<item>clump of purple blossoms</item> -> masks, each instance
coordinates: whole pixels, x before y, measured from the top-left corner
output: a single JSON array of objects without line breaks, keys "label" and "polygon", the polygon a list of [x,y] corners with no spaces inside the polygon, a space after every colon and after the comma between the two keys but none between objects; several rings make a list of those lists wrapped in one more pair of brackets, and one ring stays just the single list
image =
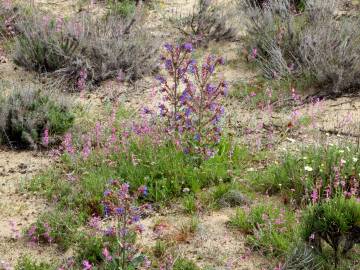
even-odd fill
[{"label": "clump of purple blossoms", "polygon": [[167,76],[156,76],[161,86],[160,90],[163,96],[163,102],[159,104],[160,116],[165,119],[167,133],[173,135],[176,141],[180,143],[184,151],[189,153],[202,154],[209,156],[213,155],[214,151],[214,146],[220,141],[221,135],[221,129],[220,122],[224,114],[224,108],[222,105],[222,98],[227,95],[228,85],[223,78],[218,78],[215,72],[218,66],[224,65],[224,58],[209,55],[200,63],[191,58],[191,54],[193,51],[193,44],[187,43],[180,46],[176,46],[171,44],[166,44],[164,53],[161,57],[163,67]]}]

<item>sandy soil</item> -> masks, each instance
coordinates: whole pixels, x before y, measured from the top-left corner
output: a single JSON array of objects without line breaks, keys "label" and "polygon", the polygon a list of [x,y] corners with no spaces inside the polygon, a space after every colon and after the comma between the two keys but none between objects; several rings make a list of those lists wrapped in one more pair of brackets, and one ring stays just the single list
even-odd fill
[{"label": "sandy soil", "polygon": [[15,263],[18,258],[25,254],[31,256],[48,261],[52,258],[57,256],[56,248],[48,247],[44,247],[29,244],[21,235],[22,231],[26,229],[31,223],[35,222],[39,215],[51,207],[45,200],[33,195],[21,192],[21,185],[41,169],[49,165],[49,158],[33,152],[20,152],[0,150],[0,261],[4,261],[10,263]]}]

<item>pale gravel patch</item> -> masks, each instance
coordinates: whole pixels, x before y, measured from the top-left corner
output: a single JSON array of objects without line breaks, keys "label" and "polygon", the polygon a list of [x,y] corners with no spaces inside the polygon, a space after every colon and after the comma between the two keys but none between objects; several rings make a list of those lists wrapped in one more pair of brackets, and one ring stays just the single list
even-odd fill
[{"label": "pale gravel patch", "polygon": [[[61,257],[55,246],[42,246],[35,244],[30,244],[22,234],[43,212],[47,211],[52,208],[45,200],[31,194],[21,192],[19,187],[24,181],[28,181],[32,176],[40,170],[45,168],[49,165],[49,161],[48,157],[40,155],[37,153],[29,151],[28,152],[6,151],[0,150],[0,261],[4,261],[14,265],[19,258],[24,255],[35,257],[40,260],[49,261],[56,260]],[[18,230],[21,235],[17,240],[17,235],[12,228]],[[12,221],[15,227],[10,226]]]},{"label": "pale gravel patch", "polygon": [[197,231],[186,239],[181,240],[181,227],[190,222],[190,217],[180,214],[166,214],[162,216],[157,216],[144,220],[145,230],[140,243],[149,248],[154,247],[158,237],[154,232],[154,226],[160,224],[164,225],[160,239],[170,243],[176,258],[186,258],[192,260],[200,267],[211,266],[217,269],[225,269],[230,266],[234,270],[249,270],[262,269],[268,266],[269,262],[255,253],[250,253],[245,244],[245,236],[239,232],[228,228],[227,223],[231,216],[235,215],[236,210],[229,208],[202,215],[198,217],[199,223]]}]

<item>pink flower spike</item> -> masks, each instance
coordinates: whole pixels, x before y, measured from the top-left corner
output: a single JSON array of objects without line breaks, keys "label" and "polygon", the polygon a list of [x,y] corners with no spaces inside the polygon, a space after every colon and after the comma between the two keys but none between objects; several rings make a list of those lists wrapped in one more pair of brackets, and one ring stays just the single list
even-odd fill
[{"label": "pink flower spike", "polygon": [[47,127],[44,131],[43,142],[43,144],[46,148],[49,144],[49,131]]},{"label": "pink flower spike", "polygon": [[314,188],[311,195],[312,201],[314,203],[316,203],[318,199],[318,193],[316,189]]},{"label": "pink flower spike", "polygon": [[252,50],[251,57],[254,59],[258,58],[257,57],[257,52],[258,54],[257,48],[253,48]]},{"label": "pink flower spike", "polygon": [[111,261],[112,260],[112,256],[110,254],[109,250],[105,247],[102,252],[103,255],[107,261]]},{"label": "pink flower spike", "polygon": [[85,260],[82,262],[83,268],[83,270],[88,270],[92,269],[92,264],[88,262],[90,261]]}]

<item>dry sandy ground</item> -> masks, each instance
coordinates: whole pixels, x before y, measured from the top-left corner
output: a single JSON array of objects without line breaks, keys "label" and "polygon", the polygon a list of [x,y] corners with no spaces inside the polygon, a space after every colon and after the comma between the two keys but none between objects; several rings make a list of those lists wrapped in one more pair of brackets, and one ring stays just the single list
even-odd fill
[{"label": "dry sandy ground", "polygon": [[[228,228],[226,224],[231,216],[235,214],[235,209],[222,209],[222,210],[203,215],[198,218],[199,224],[195,234],[185,235],[181,228],[188,226],[190,222],[191,218],[180,214],[168,214],[160,216],[158,215],[144,221],[146,229],[142,238],[142,242],[145,246],[154,247],[157,240],[162,240],[169,243],[174,242],[170,247],[174,250],[177,257],[184,257],[194,260],[200,267],[212,266],[216,269],[257,270],[264,269],[269,263],[255,254],[251,254],[244,244],[244,237],[243,235]],[[154,233],[161,228],[161,233]]]},{"label": "dry sandy ground", "polygon": [[36,245],[31,245],[23,239],[17,239],[19,234],[37,219],[38,215],[51,207],[48,204],[45,200],[30,194],[22,193],[20,188],[23,181],[26,181],[35,173],[49,165],[49,159],[41,154],[33,152],[20,152],[0,150],[0,261],[5,261],[13,264],[21,255],[29,255],[40,259],[49,260],[57,253],[53,247],[46,248]]}]

